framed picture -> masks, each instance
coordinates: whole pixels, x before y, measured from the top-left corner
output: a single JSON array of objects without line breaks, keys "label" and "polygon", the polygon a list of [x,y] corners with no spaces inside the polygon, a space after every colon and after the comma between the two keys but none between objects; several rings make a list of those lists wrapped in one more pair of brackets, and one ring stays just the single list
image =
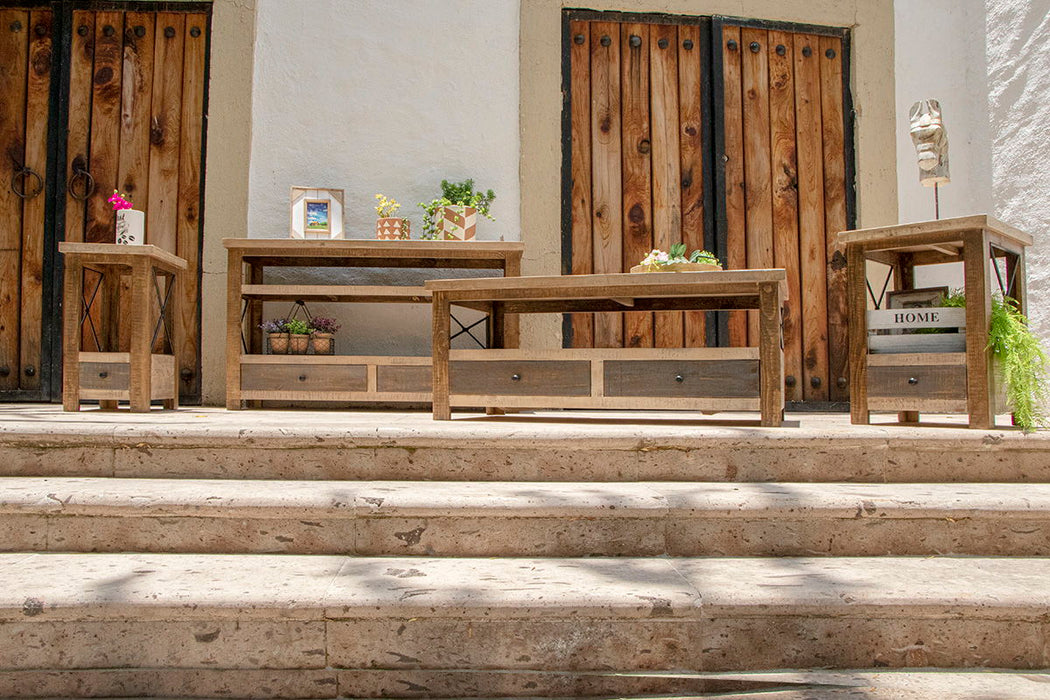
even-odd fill
[{"label": "framed picture", "polygon": [[934,306],[949,293],[949,287],[941,286],[891,292],[887,292],[887,305],[889,309],[929,308]]},{"label": "framed picture", "polygon": [[291,188],[290,219],[290,234],[291,238],[312,239],[344,239],[344,191],[340,189],[300,187],[294,186]]}]

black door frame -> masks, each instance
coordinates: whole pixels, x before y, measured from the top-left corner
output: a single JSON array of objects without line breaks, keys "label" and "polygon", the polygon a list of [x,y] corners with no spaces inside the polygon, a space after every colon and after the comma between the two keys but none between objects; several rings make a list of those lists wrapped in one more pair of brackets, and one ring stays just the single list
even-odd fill
[{"label": "black door frame", "polygon": [[[705,205],[704,236],[705,247],[722,259],[726,257],[728,232],[726,205],[724,102],[724,87],[721,43],[722,27],[726,25],[830,36],[842,39],[844,136],[847,227],[856,228],[856,198],[854,114],[850,85],[851,53],[850,32],[848,28],[716,15],[705,16],[564,9],[562,13],[562,184],[561,232],[562,274],[571,274],[572,253],[571,68],[570,62],[571,48],[570,21],[603,21],[623,23],[694,25],[701,27],[701,48],[707,61],[701,80],[701,100],[706,114],[702,127],[702,142],[709,145],[703,151],[704,201]],[[706,337],[710,346],[728,346],[727,313],[709,312]],[[563,315],[563,347],[572,347],[572,329],[569,315]]]},{"label": "black door frame", "polygon": [[[0,401],[25,402],[62,402],[62,327],[63,303],[62,294],[64,269],[57,244],[64,238],[66,173],[70,70],[74,10],[107,11],[207,13],[207,43],[205,47],[202,150],[200,157],[200,199],[198,203],[198,257],[203,253],[204,209],[211,44],[212,1],[208,0],[185,2],[167,0],[152,2],[145,0],[0,0],[0,7],[33,10],[51,9],[52,15],[51,79],[48,110],[47,171],[44,186],[44,245],[43,268],[41,334],[40,389],[0,391]],[[200,345],[201,295],[198,291],[198,330],[196,359],[197,393],[184,398],[185,403],[200,403]],[[201,289],[202,265],[198,265],[197,289]]]}]

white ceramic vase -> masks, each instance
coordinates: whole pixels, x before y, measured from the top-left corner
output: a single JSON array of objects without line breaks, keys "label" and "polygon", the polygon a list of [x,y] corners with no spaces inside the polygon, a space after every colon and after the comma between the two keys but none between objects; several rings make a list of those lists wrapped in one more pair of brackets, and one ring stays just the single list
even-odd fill
[{"label": "white ceramic vase", "polygon": [[116,210],[116,243],[127,245],[143,245],[145,241],[145,212],[138,210],[130,209]]}]

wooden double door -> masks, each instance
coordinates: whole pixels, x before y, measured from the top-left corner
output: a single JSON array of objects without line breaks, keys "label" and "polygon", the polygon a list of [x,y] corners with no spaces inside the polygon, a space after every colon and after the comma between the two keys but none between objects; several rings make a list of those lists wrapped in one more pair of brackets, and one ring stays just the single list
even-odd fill
[{"label": "wooden double door", "polygon": [[[203,151],[210,5],[206,3],[98,3],[57,0],[53,3],[0,7],[0,207],[0,400],[59,400],[61,393],[61,261],[56,253],[58,240],[114,243],[116,218],[107,199],[118,189],[146,214],[146,241],[185,258],[190,266],[182,287],[181,342],[176,351],[182,400],[199,402],[200,268]],[[83,325],[83,348],[126,352],[129,340],[122,316],[118,281],[110,279],[99,286],[90,319]],[[95,279],[87,279],[87,288],[93,291]]]},{"label": "wooden double door", "polygon": [[[625,272],[655,247],[665,251],[677,242],[716,253],[728,269],[784,267],[788,272],[790,297],[784,312],[785,394],[788,401],[837,402],[848,400],[847,330],[844,252],[835,243],[836,232],[853,227],[851,108],[848,90],[849,40],[847,30],[725,18],[566,11],[564,18],[565,178],[563,185],[563,271],[570,274]],[[566,338],[573,347],[681,347],[757,345],[758,321],[754,312],[577,314],[566,320]]]}]

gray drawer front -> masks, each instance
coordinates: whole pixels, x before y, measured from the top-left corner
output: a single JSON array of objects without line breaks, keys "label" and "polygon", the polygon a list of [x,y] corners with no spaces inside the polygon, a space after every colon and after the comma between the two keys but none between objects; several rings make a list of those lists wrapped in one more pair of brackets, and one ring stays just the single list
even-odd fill
[{"label": "gray drawer front", "polygon": [[477,395],[560,396],[590,396],[590,363],[586,361],[524,361],[500,360],[496,361],[456,361],[451,363],[450,374],[451,394]]},{"label": "gray drawer front", "polygon": [[107,390],[128,391],[130,384],[130,367],[128,363],[114,362],[81,362],[80,367],[80,388],[87,390]]},{"label": "gray drawer front", "polygon": [[868,393],[870,397],[879,398],[952,399],[965,400],[967,395],[966,378],[966,367],[962,365],[921,365],[917,366],[868,366]]},{"label": "gray drawer front", "polygon": [[713,398],[750,398],[759,396],[759,360],[605,360],[604,365],[604,395],[610,397],[655,397],[678,398],[700,397]]},{"label": "gray drawer front", "polygon": [[367,391],[367,368],[363,365],[322,365],[244,364],[242,368],[241,389],[247,391],[305,391],[328,392]]},{"label": "gray drawer front", "polygon": [[379,365],[377,369],[377,391],[395,393],[430,393],[432,389],[432,374],[430,366],[412,365]]}]

